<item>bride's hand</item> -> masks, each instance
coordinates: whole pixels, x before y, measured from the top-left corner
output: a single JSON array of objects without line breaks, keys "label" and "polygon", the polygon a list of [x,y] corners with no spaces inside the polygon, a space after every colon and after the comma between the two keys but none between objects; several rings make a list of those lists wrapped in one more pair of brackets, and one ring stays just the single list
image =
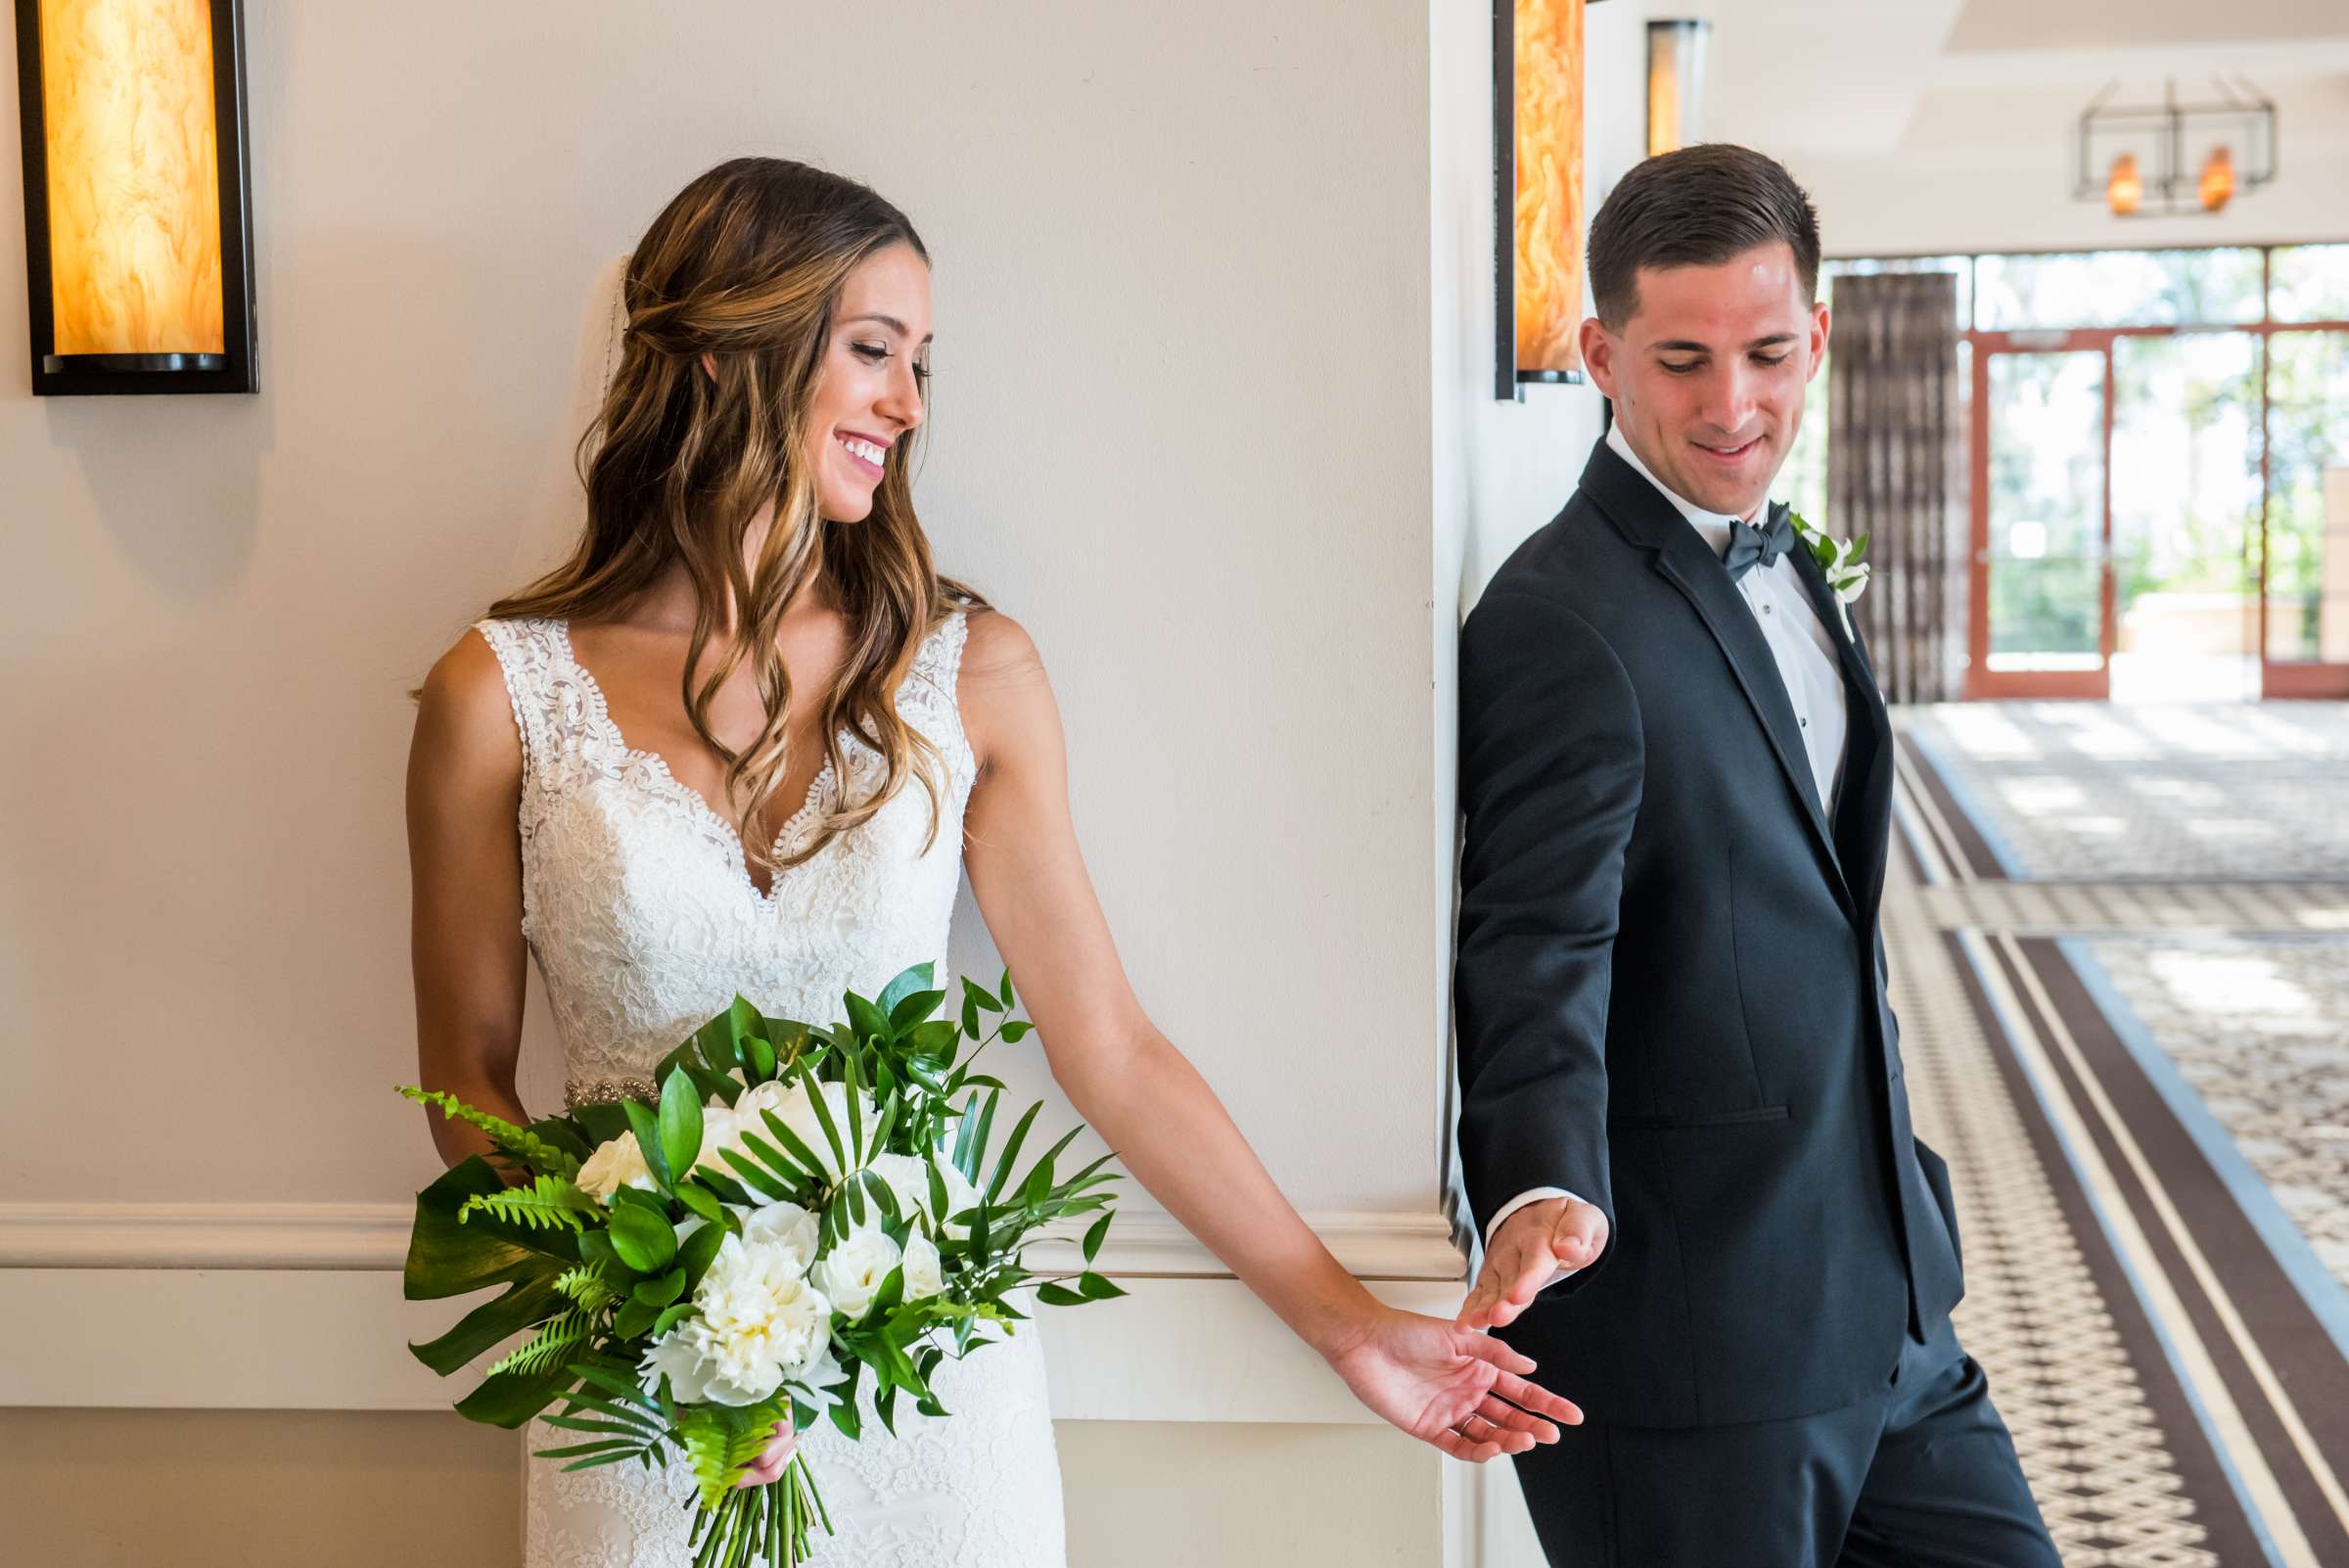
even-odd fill
[{"label": "bride's hand", "polygon": [[1363,1405],[1398,1428],[1460,1459],[1477,1462],[1559,1440],[1556,1422],[1580,1425],[1583,1413],[1574,1404],[1525,1379],[1537,1363],[1484,1333],[1463,1329],[1454,1322],[1380,1307],[1327,1360]]},{"label": "bride's hand", "polygon": [[798,1437],[789,1419],[777,1423],[772,1440],[759,1457],[747,1464],[734,1486],[739,1489],[769,1485],[778,1480],[789,1463],[798,1444]]}]

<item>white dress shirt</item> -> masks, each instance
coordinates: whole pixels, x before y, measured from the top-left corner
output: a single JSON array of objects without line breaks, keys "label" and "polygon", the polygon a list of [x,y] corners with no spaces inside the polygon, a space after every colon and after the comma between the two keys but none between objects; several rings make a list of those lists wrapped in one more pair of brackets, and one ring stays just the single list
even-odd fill
[{"label": "white dress shirt", "polygon": [[[1765,637],[1796,716],[1818,796],[1830,824],[1834,818],[1842,781],[1848,714],[1833,633],[1818,617],[1790,552],[1766,567],[1756,565],[1734,583]],[[1661,493],[1698,532],[1718,559],[1727,555],[1732,523],[1743,520],[1703,510],[1666,487],[1635,452],[1618,423],[1610,425],[1605,444]],[[1521,1207],[1549,1198],[1577,1196],[1563,1189],[1543,1187],[1521,1193],[1497,1211],[1487,1231],[1487,1246],[1504,1222]],[[1562,1267],[1543,1288],[1576,1271]],[[1768,501],[1752,515],[1762,516]],[[1792,549],[1806,548],[1798,538]]]}]

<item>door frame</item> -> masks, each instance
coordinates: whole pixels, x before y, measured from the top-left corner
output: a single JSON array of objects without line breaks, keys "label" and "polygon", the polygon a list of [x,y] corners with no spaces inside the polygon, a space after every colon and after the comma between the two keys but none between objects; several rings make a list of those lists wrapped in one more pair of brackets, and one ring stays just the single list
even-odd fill
[{"label": "door frame", "polygon": [[[2105,700],[2109,698],[2111,659],[2115,650],[2116,593],[2112,547],[2112,484],[2111,456],[2115,404],[2113,341],[2133,328],[1971,331],[1970,460],[1969,649],[1964,694],[1967,700]],[[1995,670],[1990,668],[1990,362],[1994,356],[2096,351],[2102,359],[2101,474],[2098,591],[2098,664],[2085,670]],[[2139,335],[2169,335],[2170,329],[2153,329]]]},{"label": "door frame", "polygon": [[[2349,698],[2349,664],[2274,661],[2270,642],[2270,512],[2274,503],[2269,444],[2271,339],[2281,333],[2349,333],[2349,320],[2277,321],[2264,317],[2257,322],[2187,326],[2130,326],[2059,329],[1968,330],[1962,335],[1971,346],[1969,432],[1969,624],[1965,699],[2107,699],[2117,622],[2116,582],[2113,569],[2110,458],[2115,401],[2113,344],[2122,337],[2178,337],[2206,332],[2245,333],[2259,339],[2258,366],[2261,499],[2256,537],[2247,541],[2256,583],[2256,650],[2261,699]],[[2103,547],[2098,669],[2093,671],[1992,671],[1988,667],[1988,470],[1989,448],[1988,358],[1997,353],[2080,351],[2101,349],[2105,362]],[[2269,250],[2262,248],[2263,269],[2273,263]]]}]

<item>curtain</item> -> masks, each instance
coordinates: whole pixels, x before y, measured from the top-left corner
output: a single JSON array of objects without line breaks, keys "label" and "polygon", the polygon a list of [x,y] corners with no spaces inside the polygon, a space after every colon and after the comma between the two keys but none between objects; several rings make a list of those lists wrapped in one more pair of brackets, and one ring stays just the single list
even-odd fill
[{"label": "curtain", "polygon": [[1843,275],[1834,280],[1829,354],[1828,512],[1821,525],[1839,537],[1868,534],[1872,580],[1851,611],[1870,650],[1882,691],[1889,702],[1924,703],[1954,700],[1962,690],[1965,650],[1964,515],[1959,501],[1963,468],[1957,278],[1947,271]]}]

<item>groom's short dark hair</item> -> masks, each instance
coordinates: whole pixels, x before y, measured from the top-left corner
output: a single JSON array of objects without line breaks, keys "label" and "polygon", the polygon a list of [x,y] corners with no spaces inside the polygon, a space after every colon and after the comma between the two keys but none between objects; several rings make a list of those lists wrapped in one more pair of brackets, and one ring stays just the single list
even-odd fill
[{"label": "groom's short dark hair", "polygon": [[1636,274],[1640,268],[1722,264],[1750,250],[1781,241],[1790,246],[1807,299],[1816,299],[1820,251],[1817,214],[1808,196],[1780,163],[1759,152],[1727,143],[1706,143],[1653,157],[1635,165],[1611,192],[1592,223],[1589,243],[1589,270],[1598,317],[1611,332],[1619,332],[1637,309]]}]

